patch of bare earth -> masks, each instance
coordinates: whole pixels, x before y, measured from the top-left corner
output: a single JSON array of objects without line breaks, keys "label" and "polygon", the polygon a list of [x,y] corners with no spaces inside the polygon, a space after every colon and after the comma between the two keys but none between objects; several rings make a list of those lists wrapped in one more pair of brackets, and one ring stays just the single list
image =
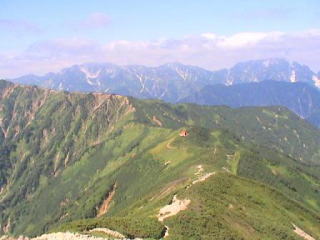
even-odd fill
[{"label": "patch of bare earth", "polygon": [[301,237],[306,240],[317,240],[311,236],[298,227],[294,224],[292,224],[294,228],[294,232]]},{"label": "patch of bare earth", "polygon": [[195,175],[198,176],[201,174],[203,174],[201,173],[205,170],[204,169],[202,165],[198,165],[197,168],[197,173],[196,171]]},{"label": "patch of bare earth", "polygon": [[212,173],[207,173],[199,177],[197,177],[199,178],[195,180],[191,183],[194,184],[205,181],[207,179],[211,176],[215,174],[214,172],[210,172]]},{"label": "patch of bare earth", "polygon": [[5,89],[0,96],[2,100],[3,99],[4,99],[11,95],[16,87],[18,86],[14,84],[12,84],[12,85],[6,88]]},{"label": "patch of bare earth", "polygon": [[101,205],[99,209],[96,217],[100,217],[106,214],[110,206],[110,204],[115,194],[116,190],[116,184],[114,184],[111,191],[107,194],[107,196]]},{"label": "patch of bare earth", "polygon": [[188,199],[180,200],[174,195],[173,199],[171,204],[165,206],[159,210],[158,219],[158,220],[162,222],[166,218],[174,216],[180,212],[186,210],[188,206],[191,202],[192,201]]},{"label": "patch of bare earth", "polygon": [[158,119],[155,117],[157,116],[153,116],[152,121],[156,124],[161,127],[162,126],[162,122]]},{"label": "patch of bare earth", "polygon": [[33,240],[106,240],[106,238],[96,237],[82,234],[76,233],[71,233],[69,232],[61,233],[62,232],[58,233],[45,234],[41,236],[34,238],[30,239]]}]

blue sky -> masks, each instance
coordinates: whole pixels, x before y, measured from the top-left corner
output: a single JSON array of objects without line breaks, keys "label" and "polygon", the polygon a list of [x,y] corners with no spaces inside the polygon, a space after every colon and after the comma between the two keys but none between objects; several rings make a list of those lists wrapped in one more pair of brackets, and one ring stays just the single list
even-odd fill
[{"label": "blue sky", "polygon": [[[196,56],[193,61],[185,60],[190,58],[190,50],[197,52],[199,44],[205,44],[198,39],[205,34],[209,33],[217,39],[226,39],[244,33],[256,33],[243,35],[233,40],[247,42],[244,38],[254,39],[249,41],[252,47],[253,42],[260,42],[266,39],[255,34],[267,33],[268,39],[280,33],[291,39],[293,33],[295,39],[304,36],[312,30],[312,36],[308,36],[308,41],[313,37],[312,43],[317,44],[318,38],[317,32],[320,27],[320,0],[226,0],[222,1],[208,0],[120,0],[116,1],[100,0],[66,0],[62,1],[56,0],[0,0],[0,60],[6,63],[0,63],[0,76],[10,76],[33,72],[38,73],[52,70],[47,66],[27,69],[27,64],[37,64],[36,59],[41,63],[45,59],[55,70],[68,64],[80,63],[86,61],[92,61],[96,58],[100,61],[112,61],[119,64],[138,63],[149,64],[142,61],[150,53],[150,65],[160,64],[164,61],[180,61],[210,68],[224,67],[195,60],[202,57]],[[139,58],[120,58],[115,53],[124,54],[128,51],[132,54],[132,48]],[[189,55],[184,57],[178,54],[179,58],[175,58],[178,48],[189,49]],[[234,63],[238,58],[231,57],[230,61],[223,61],[226,66]],[[160,44],[161,48],[157,53],[151,50]],[[306,62],[316,69],[315,62]],[[217,58],[222,50],[213,52]],[[310,56],[301,57],[303,62]],[[21,71],[12,70],[20,66]],[[163,53],[163,43],[167,51]],[[263,56],[252,54],[254,58]],[[297,56],[288,54],[288,58]],[[168,49],[172,49],[172,55]],[[284,57],[282,52],[279,56]]]}]

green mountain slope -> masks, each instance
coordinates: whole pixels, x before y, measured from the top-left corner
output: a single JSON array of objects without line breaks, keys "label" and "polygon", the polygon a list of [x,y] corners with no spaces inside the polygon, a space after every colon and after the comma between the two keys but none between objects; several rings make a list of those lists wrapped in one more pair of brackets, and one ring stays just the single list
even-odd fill
[{"label": "green mountain slope", "polygon": [[[1,80],[0,85],[0,157],[0,222],[2,232],[29,235],[37,235],[47,231],[58,224],[74,220],[104,216],[119,227],[119,231],[130,234],[142,232],[131,220],[139,216],[143,217],[151,230],[142,236],[158,237],[162,234],[164,225],[155,221],[159,209],[170,202],[174,194],[190,197],[192,207],[183,213],[196,216],[191,222],[199,220],[199,228],[205,228],[202,222],[211,215],[197,215],[193,209],[200,207],[211,211],[205,203],[219,200],[208,195],[204,201],[200,199],[202,189],[225,180],[237,188],[225,189],[227,195],[243,201],[246,189],[257,189],[246,207],[250,213],[246,219],[248,227],[256,230],[256,238],[272,237],[280,231],[293,240],[291,221],[314,236],[319,236],[316,226],[319,222],[320,200],[320,174],[318,146],[320,139],[320,132],[284,108],[253,108],[233,109],[225,107],[206,107],[185,104],[172,105],[157,101],[143,101],[115,95],[70,93],[39,89],[35,87],[21,87]],[[228,221],[238,221],[241,217],[239,210],[227,220],[221,213],[222,205],[214,214],[224,227]],[[180,214],[165,221],[177,238],[182,237],[180,230],[185,228],[184,224],[168,225],[173,219],[185,216]],[[239,225],[230,230],[234,236],[250,239]],[[270,234],[265,230],[272,225],[270,221],[288,221]],[[259,214],[260,208],[255,208],[253,202],[265,200],[261,208],[269,214],[265,220]],[[268,194],[275,191],[268,187],[276,188],[292,200],[288,199],[279,193]],[[189,135],[185,137],[178,136],[182,129],[187,129]],[[207,175],[211,176],[202,183],[191,184]],[[271,214],[275,211],[283,213],[285,208],[287,212],[283,217]],[[260,228],[254,227],[255,219],[265,226]],[[241,178],[236,175],[268,184],[264,185]],[[202,235],[211,237],[219,233],[213,231]]]},{"label": "green mountain slope", "polygon": [[308,233],[315,237],[319,237],[319,217],[307,211],[288,200],[276,191],[272,190],[256,183],[230,175],[220,174],[213,177],[204,183],[191,188],[180,196],[182,198],[190,196],[191,202],[190,207],[179,215],[169,219],[166,223],[172,230],[168,236],[172,235],[170,239],[301,239],[292,230],[292,224],[298,225]]},{"label": "green mountain slope", "polygon": [[300,82],[299,83],[295,83],[279,81],[264,81],[256,83],[258,82],[238,84],[230,86],[220,85],[209,85],[203,88],[203,89],[184,99],[180,100],[180,102],[189,103],[194,103],[206,105],[226,105],[232,107],[257,106],[284,106],[310,122],[315,126],[319,126],[320,98],[319,90],[309,84]]},{"label": "green mountain slope", "polygon": [[[308,234],[316,238],[320,236],[319,226],[320,222],[320,218],[315,214],[302,207],[295,202],[288,199],[283,195],[277,191],[259,183],[242,178],[226,173],[218,173],[203,182],[198,183],[187,189],[181,188],[170,194],[161,198],[155,198],[142,202],[128,211],[126,218],[116,218],[112,217],[95,219],[89,219],[63,224],[52,231],[71,231],[87,233],[92,229],[104,227],[113,229],[132,237],[152,237],[156,239],[164,235],[164,228],[168,234],[167,239],[298,239],[302,239],[293,231],[295,225],[302,229]],[[177,215],[166,219],[162,222],[157,222],[149,216],[159,211],[159,205],[171,204],[170,203],[174,193],[179,199],[190,200],[187,209],[182,211]],[[143,222],[148,219],[149,224],[146,226]],[[136,221],[140,221],[140,224],[131,224]]]},{"label": "green mountain slope", "polygon": [[154,116],[163,123],[162,126],[173,128],[190,125],[194,125],[212,129],[216,128],[228,130],[243,140],[249,142],[255,143],[262,146],[282,152],[293,158],[306,164],[315,165],[320,165],[320,152],[318,147],[320,142],[320,137],[319,130],[283,107],[247,107],[235,109],[223,106],[218,106],[212,107],[189,104],[182,104],[172,105],[157,101],[146,101],[136,100],[136,115],[138,115],[138,121],[145,123],[150,122],[152,116]]}]

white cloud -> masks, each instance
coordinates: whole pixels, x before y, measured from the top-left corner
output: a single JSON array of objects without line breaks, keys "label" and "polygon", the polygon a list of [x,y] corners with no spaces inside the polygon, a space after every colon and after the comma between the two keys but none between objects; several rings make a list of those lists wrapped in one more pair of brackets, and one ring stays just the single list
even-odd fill
[{"label": "white cloud", "polygon": [[64,67],[85,62],[111,62],[124,65],[129,64],[159,65],[164,63],[177,61],[182,63],[196,65],[213,70],[231,66],[237,62],[255,59],[259,59],[279,57],[297,61],[308,65],[315,70],[320,70],[320,29],[307,30],[309,31],[291,33],[277,32],[243,32],[228,36],[224,36],[211,33],[205,33],[198,36],[191,36],[179,39],[162,39],[151,41],[132,41],[122,40],[104,43],[103,44],[87,39],[72,38],[70,39],[59,39],[37,43],[32,45],[23,53],[12,55],[13,54],[0,56],[0,77],[15,77],[23,74],[32,73],[45,73],[49,71],[56,71]]},{"label": "white cloud", "polygon": [[212,40],[217,38],[217,35],[213,33],[207,32],[209,33],[205,33],[201,34],[201,36],[207,39],[208,39]]},{"label": "white cloud", "polygon": [[266,32],[268,33],[262,32],[242,32],[244,33],[239,33],[228,37],[224,37],[218,42],[218,46],[235,48],[244,47],[257,44],[259,42],[263,40],[270,40],[268,39],[276,40],[284,34],[280,32]]}]

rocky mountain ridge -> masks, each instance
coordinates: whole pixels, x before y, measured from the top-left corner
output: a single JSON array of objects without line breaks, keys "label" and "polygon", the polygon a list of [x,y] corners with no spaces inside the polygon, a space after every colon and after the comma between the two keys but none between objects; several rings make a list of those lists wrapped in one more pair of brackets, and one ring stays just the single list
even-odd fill
[{"label": "rocky mountain ridge", "polygon": [[178,63],[173,63],[167,64],[157,67],[150,67],[135,65],[123,66],[107,63],[91,63],[73,66],[62,70],[56,73],[49,73],[43,76],[29,75],[14,79],[12,81],[23,84],[30,85],[36,85],[47,88],[59,90],[89,92],[100,92],[113,93],[141,98],[151,98],[160,99],[171,102],[177,102],[208,85],[221,84],[229,86],[244,83],[259,82],[268,80],[272,81],[297,82],[304,82],[317,87],[320,86],[319,76],[310,70],[307,66],[294,62],[289,62],[283,59],[269,59],[265,60],[256,60],[240,63],[229,69],[224,69],[216,71],[209,71],[198,67],[185,65]]}]

